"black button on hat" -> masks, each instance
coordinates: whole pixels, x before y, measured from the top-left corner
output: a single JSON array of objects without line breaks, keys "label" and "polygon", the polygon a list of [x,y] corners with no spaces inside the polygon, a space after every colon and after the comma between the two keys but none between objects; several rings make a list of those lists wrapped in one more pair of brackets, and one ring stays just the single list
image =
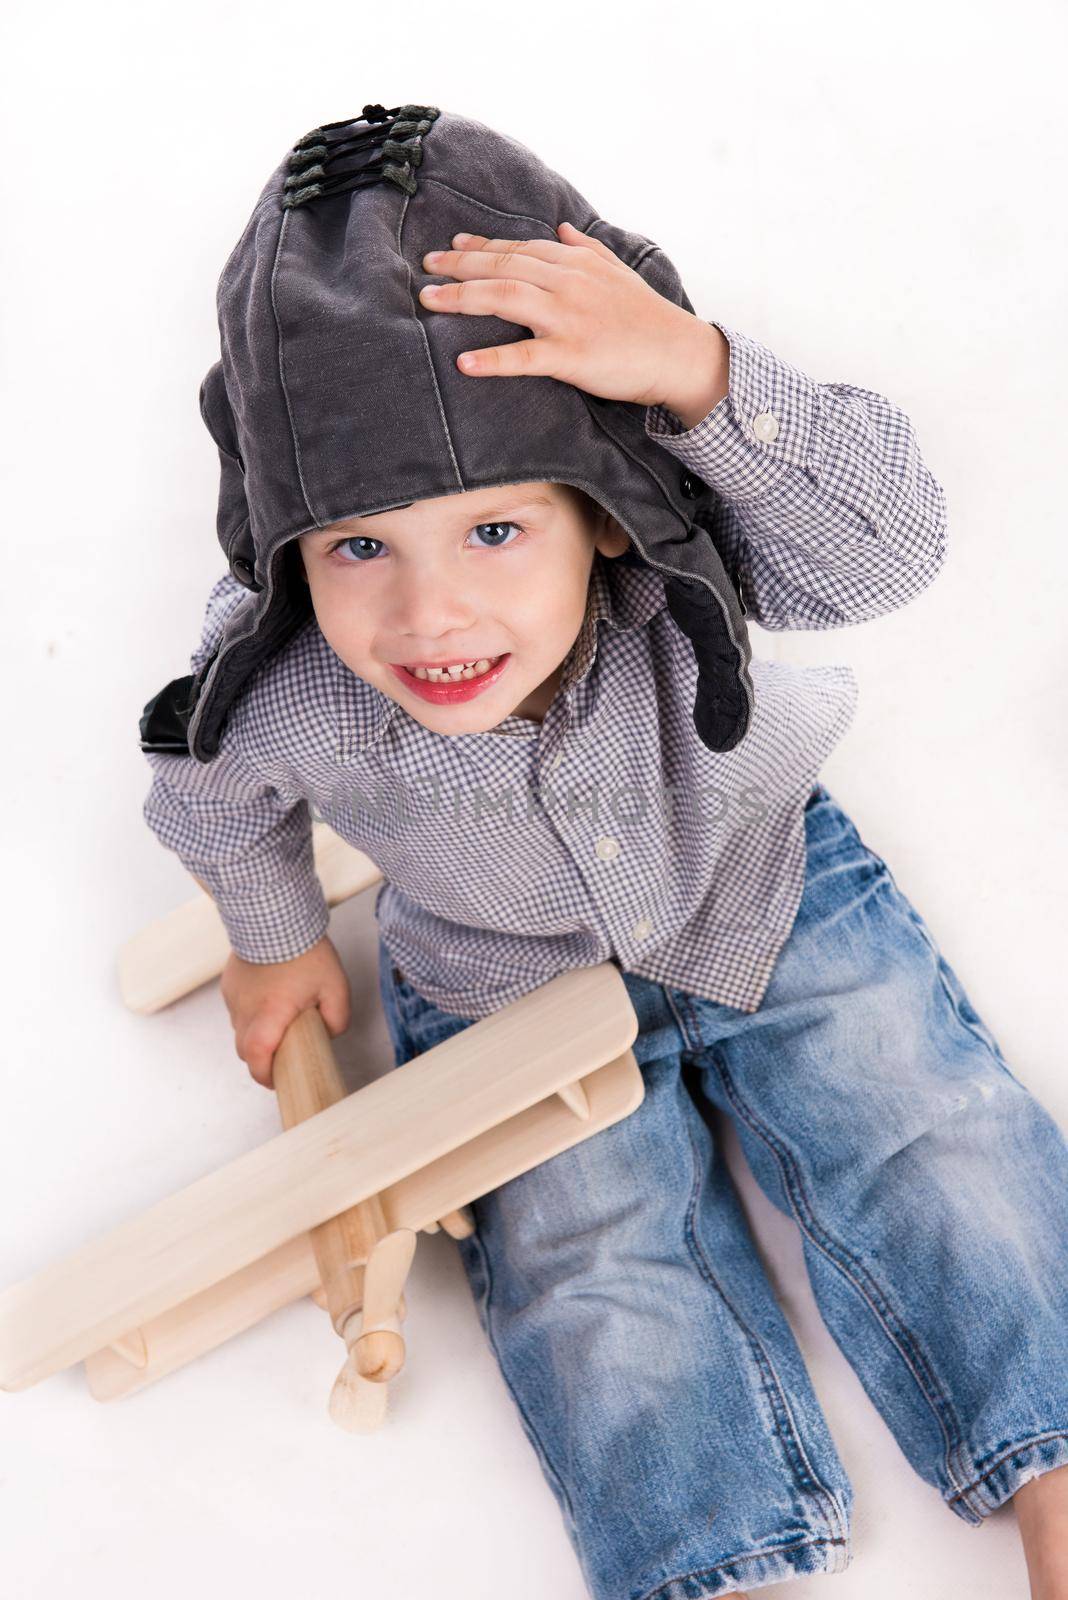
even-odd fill
[{"label": "black button on hat", "polygon": [[234,576],[246,587],[254,592],[261,592],[263,586],[255,580],[253,563],[244,557],[238,556],[233,559],[231,567]]}]

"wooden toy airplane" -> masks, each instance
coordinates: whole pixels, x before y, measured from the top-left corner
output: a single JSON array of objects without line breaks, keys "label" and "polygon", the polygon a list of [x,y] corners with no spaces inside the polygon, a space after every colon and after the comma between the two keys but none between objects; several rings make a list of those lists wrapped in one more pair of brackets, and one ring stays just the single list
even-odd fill
[{"label": "wooden toy airplane", "polygon": [[[275,1052],[273,1075],[284,1131],[0,1294],[0,1389],[18,1391],[80,1361],[98,1401],[129,1395],[205,1353],[283,1305],[310,1294],[326,1309],[348,1353],[328,1403],[331,1418],[350,1431],[369,1432],[384,1421],[389,1381],[404,1365],[404,1289],[418,1233],[443,1229],[457,1239],[474,1231],[469,1202],[629,1115],[644,1099],[644,1082],[631,1048],[639,1025],[617,967],[607,963],[568,971],[355,1092],[346,1091],[318,1008],[296,1017]],[[231,948],[213,901],[204,893],[133,937],[119,955],[120,989],[129,1007],[150,1014],[221,972]],[[375,864],[318,821],[313,830],[316,867],[331,906],[382,880]]]}]

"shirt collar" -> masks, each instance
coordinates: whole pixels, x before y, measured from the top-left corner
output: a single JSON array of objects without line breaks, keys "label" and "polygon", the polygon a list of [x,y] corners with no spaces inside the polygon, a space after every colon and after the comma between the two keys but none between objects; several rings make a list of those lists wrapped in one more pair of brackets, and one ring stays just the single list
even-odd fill
[{"label": "shirt collar", "polygon": [[578,634],[565,660],[560,689],[564,691],[585,679],[591,670],[596,656],[599,637],[597,625],[602,620],[617,631],[631,631],[642,627],[666,604],[663,581],[655,571],[635,557],[606,558],[596,551],[591,570],[585,615]]},{"label": "shirt collar", "polygon": [[[617,631],[631,631],[643,627],[666,603],[661,575],[630,552],[618,558],[604,558],[598,550],[592,563],[584,619],[566,659],[558,693],[565,693],[587,678],[596,660],[599,622],[604,622]],[[343,762],[378,743],[400,707],[399,703],[353,673],[334,652],[336,701],[336,758]],[[501,725],[512,723],[511,715]]]}]

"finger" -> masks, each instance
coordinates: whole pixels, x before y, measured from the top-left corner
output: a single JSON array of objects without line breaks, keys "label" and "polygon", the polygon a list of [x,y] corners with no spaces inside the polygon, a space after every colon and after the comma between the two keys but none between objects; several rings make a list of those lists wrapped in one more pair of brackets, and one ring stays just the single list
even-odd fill
[{"label": "finger", "polygon": [[244,1057],[251,1077],[265,1088],[273,1088],[273,1052],[258,1050],[252,1054]]},{"label": "finger", "polygon": [[452,236],[451,244],[460,251],[494,252],[515,251],[537,255],[546,260],[564,261],[568,253],[568,247],[555,239],[538,238],[521,240],[502,238],[493,238],[465,233],[457,233]]},{"label": "finger", "polygon": [[559,225],[558,231],[567,245],[586,248],[603,259],[618,267],[626,268],[626,264],[601,240],[578,229],[567,221]]},{"label": "finger", "polygon": [[551,308],[552,296],[546,290],[518,279],[474,279],[442,285],[425,285],[419,292],[419,301],[430,310],[481,316],[491,315],[515,322],[536,332],[543,325]]},{"label": "finger", "polygon": [[451,242],[457,250],[544,250],[547,261],[561,261],[568,252],[568,247],[555,238],[489,238],[482,234],[452,234]]},{"label": "finger", "polygon": [[548,338],[537,338],[460,353],[457,363],[464,375],[483,377],[518,376],[559,376],[560,350],[556,341]]},{"label": "finger", "polygon": [[272,1081],[273,1056],[284,1033],[296,1014],[288,1009],[283,1013],[262,1010],[243,1032],[238,1045],[238,1053],[245,1062],[256,1081],[270,1088]]},{"label": "finger", "polygon": [[422,259],[422,266],[428,274],[461,278],[473,278],[493,276],[520,276],[543,286],[549,285],[562,266],[567,263],[566,247],[551,241],[519,241],[489,240],[485,249],[459,249],[428,252]]},{"label": "finger", "polygon": [[318,1003],[324,1024],[333,1038],[347,1030],[351,1020],[351,1007],[349,994],[343,992],[332,992],[321,997]]}]

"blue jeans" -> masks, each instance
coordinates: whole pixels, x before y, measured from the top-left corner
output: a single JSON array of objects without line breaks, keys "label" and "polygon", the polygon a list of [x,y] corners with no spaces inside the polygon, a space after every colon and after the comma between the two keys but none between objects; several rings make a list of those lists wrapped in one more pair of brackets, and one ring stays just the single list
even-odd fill
[{"label": "blue jeans", "polygon": [[[976,1526],[1029,1478],[1068,1462],[1068,1146],[1057,1124],[1014,1074],[919,915],[827,790],[817,783],[806,806],[807,872],[799,910],[760,1007],[752,1014],[623,973],[641,1028],[633,1047],[646,1085],[644,1102],[628,1117],[473,1202],[476,1232],[457,1243],[482,1325],[561,1512],[593,1600],[694,1600],[847,1566],[853,1493],[792,1332],[775,1299],[706,1113],[710,1103],[733,1117],[746,1158],[764,1193],[797,1223],[819,1312],[912,1465],[961,1519]],[[423,1000],[381,951],[380,986],[398,1065],[472,1024]]]}]

